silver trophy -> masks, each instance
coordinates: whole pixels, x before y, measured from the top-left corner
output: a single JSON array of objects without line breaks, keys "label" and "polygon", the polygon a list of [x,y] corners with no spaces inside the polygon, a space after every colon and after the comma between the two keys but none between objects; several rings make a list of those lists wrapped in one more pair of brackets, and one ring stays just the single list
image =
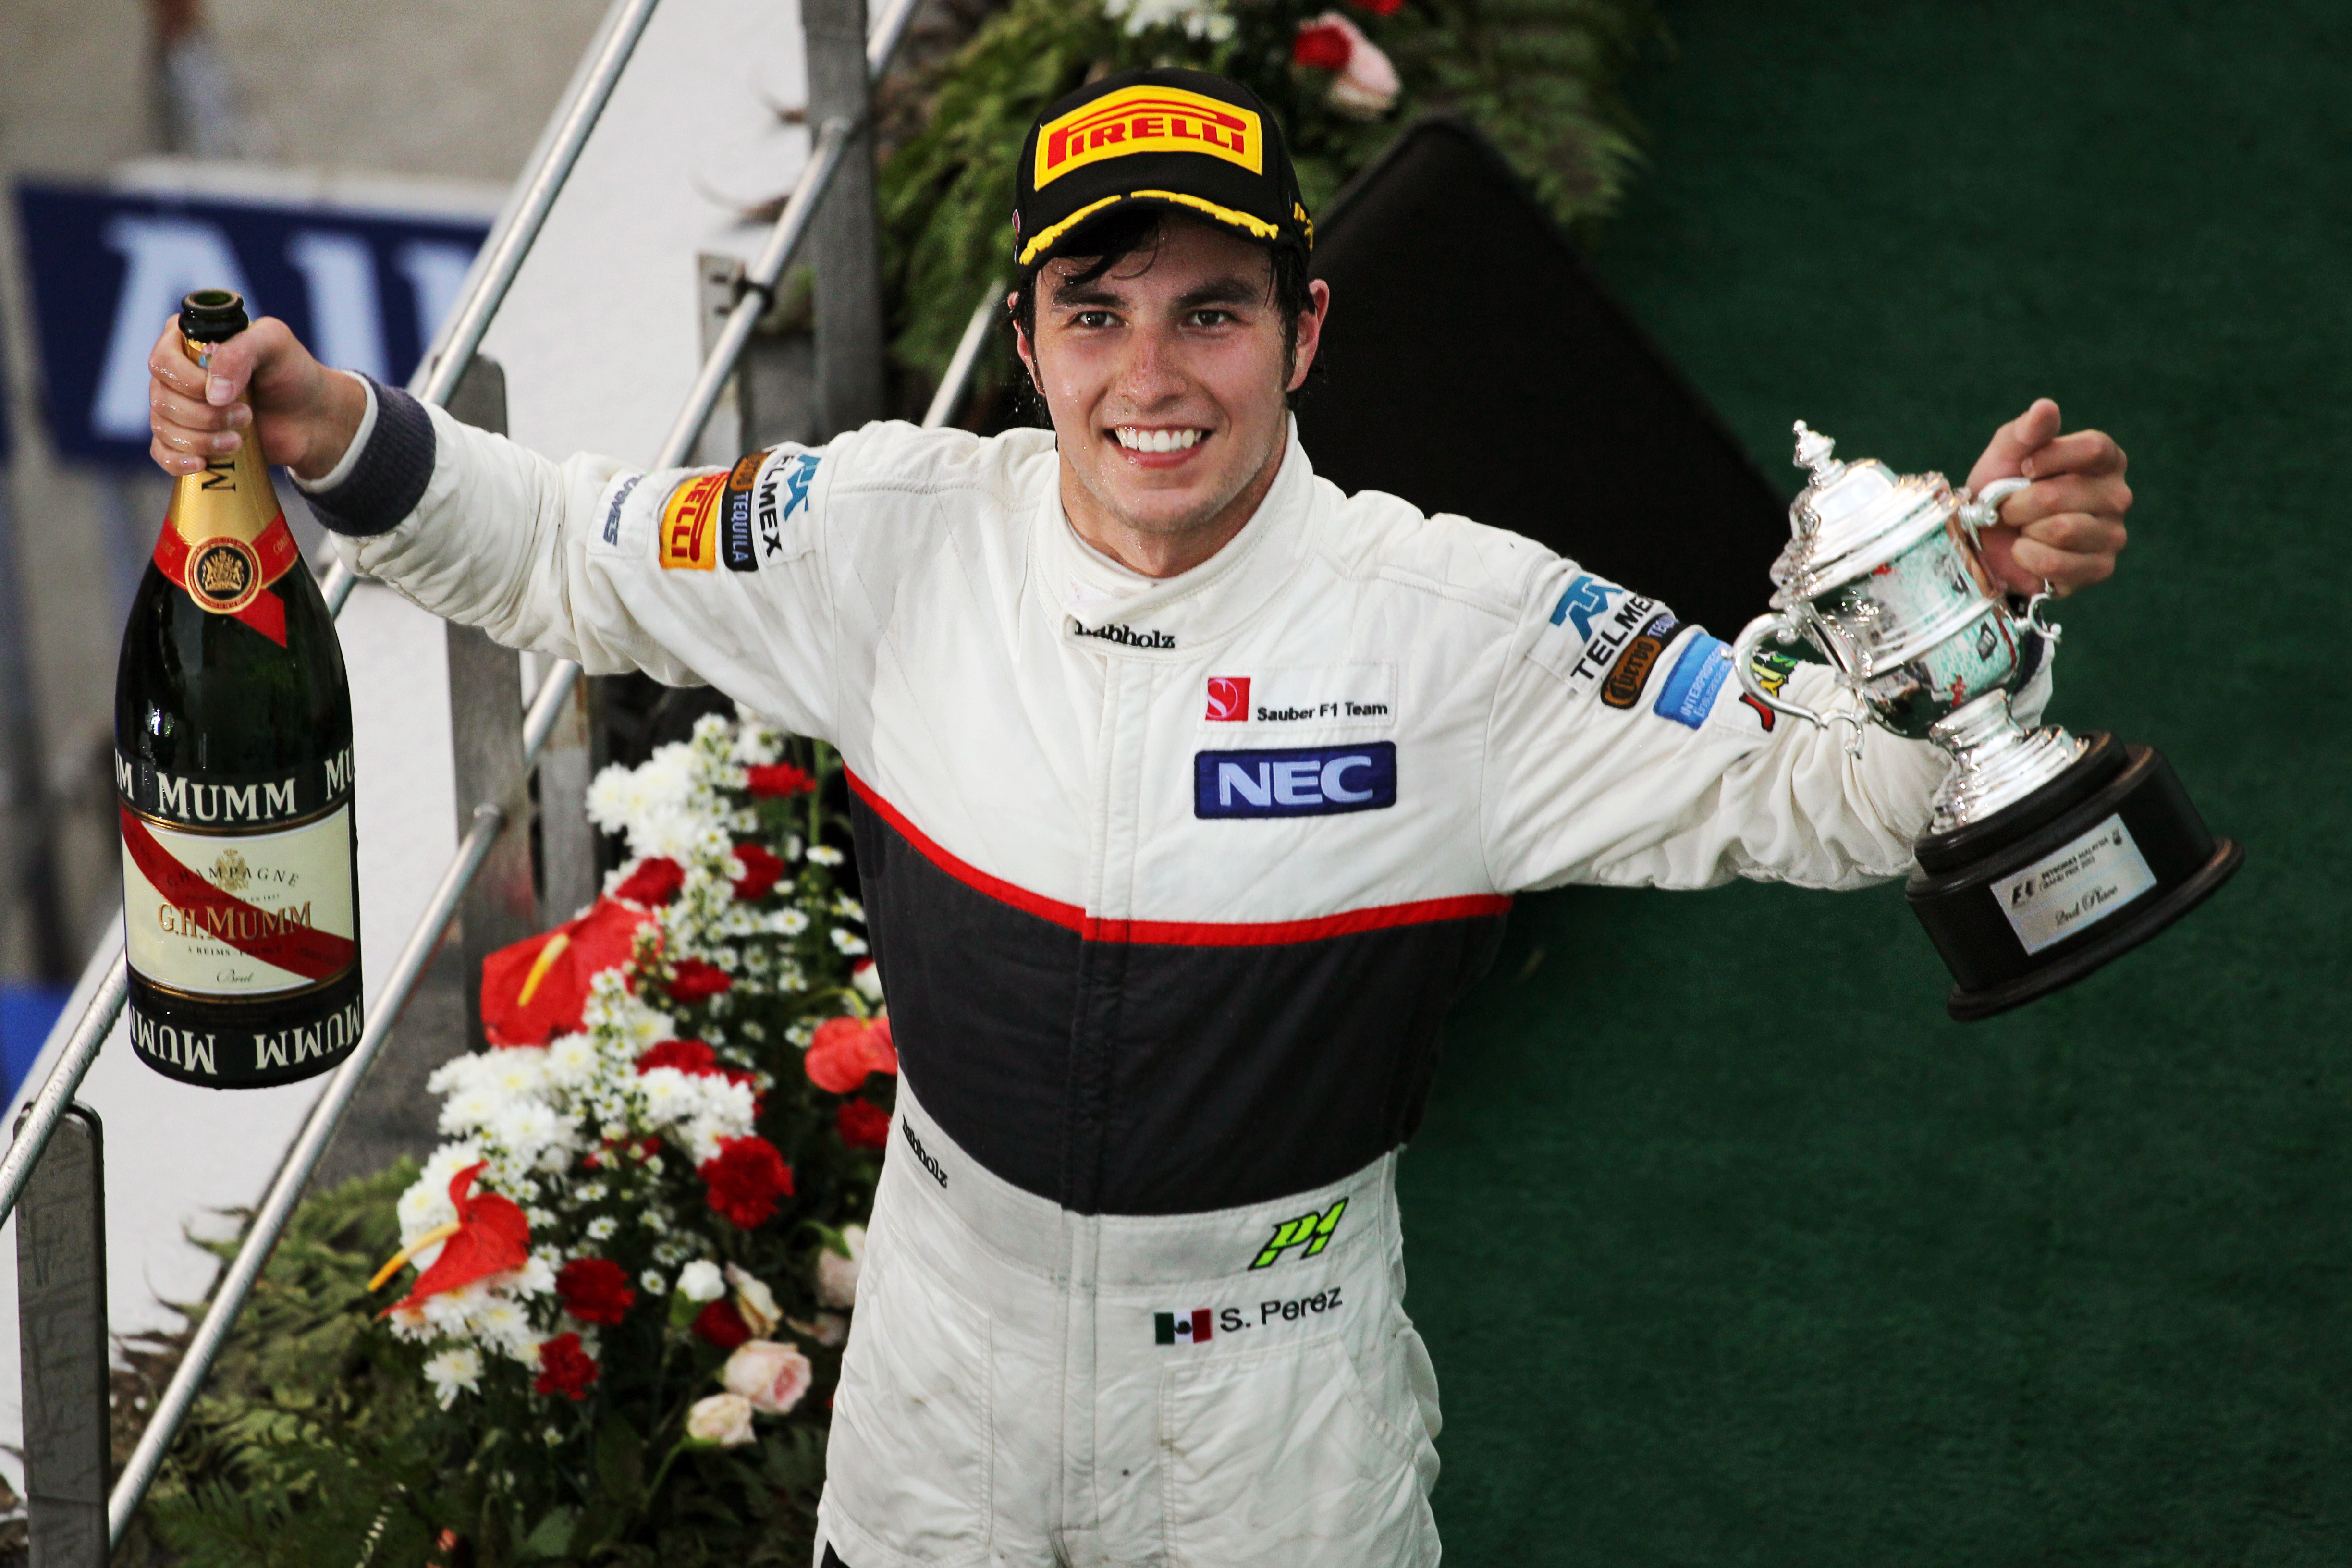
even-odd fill
[{"label": "silver trophy", "polygon": [[[1732,669],[1749,697],[1769,710],[1819,726],[1869,723],[1942,748],[1954,765],[1936,793],[1907,895],[1958,982],[1948,1005],[1958,1019],[1987,1017],[2067,984],[2155,935],[2226,881],[2243,858],[2235,842],[2213,839],[2160,753],[2094,732],[2079,739],[2054,726],[2026,728],[2010,706],[2060,632],[2043,617],[2047,591],[2014,607],[1983,565],[1977,537],[2027,479],[1999,479],[1973,497],[1937,474],[1896,475],[1877,460],[1839,461],[1830,439],[1798,422],[1795,462],[1811,479],[1791,506],[1792,538],[1772,567],[1772,613],[1748,623],[1732,647]],[[1849,700],[1827,715],[1788,700],[1785,679],[1795,662],[1826,663]]]}]

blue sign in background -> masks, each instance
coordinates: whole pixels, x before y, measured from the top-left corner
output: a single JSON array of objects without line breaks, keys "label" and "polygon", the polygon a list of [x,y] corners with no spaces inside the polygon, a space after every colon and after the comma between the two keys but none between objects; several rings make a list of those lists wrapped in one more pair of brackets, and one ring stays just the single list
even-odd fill
[{"label": "blue sign in background", "polygon": [[141,464],[148,454],[146,356],[183,295],[199,288],[229,287],[244,294],[253,315],[278,315],[324,362],[397,383],[408,377],[457,296],[488,224],[437,216],[406,216],[257,200],[157,195],[27,182],[17,187],[51,432],[62,456],[89,460]]}]

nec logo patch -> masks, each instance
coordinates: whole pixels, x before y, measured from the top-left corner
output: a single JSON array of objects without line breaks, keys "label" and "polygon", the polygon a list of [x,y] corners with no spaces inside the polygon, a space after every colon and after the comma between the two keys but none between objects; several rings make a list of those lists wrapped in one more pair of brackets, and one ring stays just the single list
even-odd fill
[{"label": "nec logo patch", "polygon": [[1205,721],[1241,722],[1248,720],[1251,677],[1236,678],[1209,678],[1207,681],[1207,703]]},{"label": "nec logo patch", "polygon": [[1248,751],[1203,751],[1195,754],[1195,816],[1202,818],[1300,816],[1384,809],[1397,802],[1395,743],[1381,742],[1360,745]]}]

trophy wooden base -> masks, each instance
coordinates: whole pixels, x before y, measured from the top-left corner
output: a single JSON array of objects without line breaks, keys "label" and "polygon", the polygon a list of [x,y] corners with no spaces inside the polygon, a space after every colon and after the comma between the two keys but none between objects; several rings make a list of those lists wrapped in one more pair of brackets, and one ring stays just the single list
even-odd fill
[{"label": "trophy wooden base", "polygon": [[2065,773],[2032,795],[1978,823],[1922,839],[1915,847],[1918,866],[1905,892],[1958,983],[1947,1001],[1951,1017],[1965,1022],[1987,1018],[2071,984],[2159,933],[2226,882],[2242,862],[2243,849],[2232,840],[2214,838],[2161,753],[2093,731],[2082,755]]}]

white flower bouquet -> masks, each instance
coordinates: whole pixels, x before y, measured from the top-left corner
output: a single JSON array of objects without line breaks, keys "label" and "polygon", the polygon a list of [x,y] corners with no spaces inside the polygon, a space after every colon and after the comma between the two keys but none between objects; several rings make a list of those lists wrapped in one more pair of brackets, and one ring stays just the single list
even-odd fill
[{"label": "white flower bouquet", "polygon": [[822,1437],[895,1087],[896,1061],[856,900],[845,887],[846,825],[826,798],[838,766],[817,746],[788,761],[789,738],[749,717],[711,719],[635,770],[607,769],[593,786],[591,813],[634,852],[581,918],[493,956],[483,970],[486,1050],[448,1062],[430,1079],[446,1139],[397,1205],[403,1248],[376,1278],[380,1289],[414,1265],[408,1290],[383,1312],[385,1331],[409,1344],[454,1436],[446,1497],[435,1508],[477,1563],[546,1558],[662,1559],[670,1533],[709,1513],[767,1521],[761,1539],[804,1542],[821,1465]]}]

